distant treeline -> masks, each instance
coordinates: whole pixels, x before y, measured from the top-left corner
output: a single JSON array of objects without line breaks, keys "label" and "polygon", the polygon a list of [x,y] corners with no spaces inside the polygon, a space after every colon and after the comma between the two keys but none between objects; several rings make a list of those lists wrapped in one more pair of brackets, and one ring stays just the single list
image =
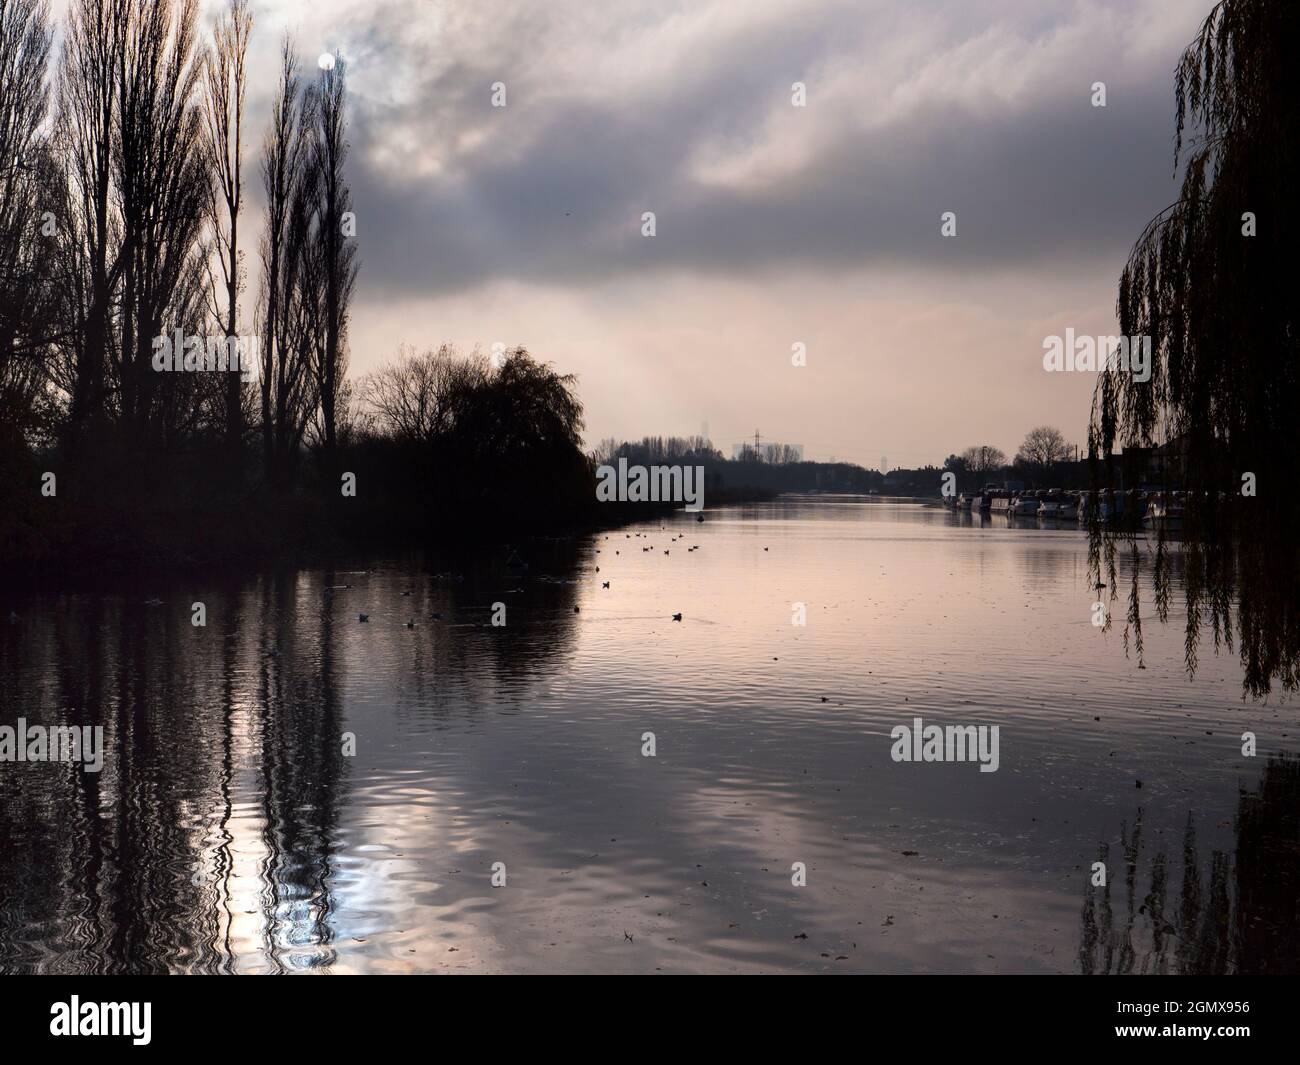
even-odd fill
[{"label": "distant treeline", "polygon": [[595,453],[596,463],[614,463],[622,456],[629,464],[702,465],[706,472],[706,487],[712,499],[751,498],[755,493],[810,492],[893,495],[915,497],[940,497],[945,472],[957,474],[957,491],[975,491],[990,483],[1018,481],[1030,487],[1088,488],[1089,479],[1088,461],[1063,457],[1068,453],[1065,447],[1041,460],[1022,453],[1011,463],[995,448],[972,448],[962,455],[951,455],[942,467],[896,468],[884,473],[849,463],[804,461],[757,461],[752,450],[746,449],[746,459],[729,460],[703,437],[648,437],[636,442],[602,441]]},{"label": "distant treeline", "polygon": [[[853,464],[780,461],[728,460],[704,437],[646,437],[636,442],[624,442],[611,439],[602,440],[594,455],[595,464],[613,464],[624,457],[629,464],[652,465],[696,465],[704,467],[707,498],[717,501],[735,498],[760,498],[782,492],[802,492],[815,491],[853,493],[882,492],[885,479],[882,474]],[[940,482],[937,470],[932,479],[935,486]]]}]

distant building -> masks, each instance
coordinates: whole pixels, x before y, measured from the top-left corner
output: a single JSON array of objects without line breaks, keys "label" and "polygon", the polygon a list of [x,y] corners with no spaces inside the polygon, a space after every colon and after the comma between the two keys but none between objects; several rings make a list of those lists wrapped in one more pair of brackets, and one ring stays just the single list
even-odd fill
[{"label": "distant building", "polygon": [[1118,456],[1118,466],[1122,487],[1137,487],[1144,485],[1169,487],[1181,484],[1185,473],[1186,463],[1186,448],[1184,439],[1178,438],[1168,442],[1151,447],[1126,446]]}]

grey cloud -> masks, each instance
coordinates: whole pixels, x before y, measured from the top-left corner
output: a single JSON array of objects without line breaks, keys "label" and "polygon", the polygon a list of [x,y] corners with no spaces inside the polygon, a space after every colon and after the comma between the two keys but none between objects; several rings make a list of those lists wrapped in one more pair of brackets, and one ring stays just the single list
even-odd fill
[{"label": "grey cloud", "polygon": [[[439,67],[413,88],[413,104],[394,109],[361,101],[353,125],[353,182],[366,264],[362,280],[368,298],[380,300],[451,291],[497,279],[573,284],[659,269],[739,276],[800,267],[827,270],[894,264],[964,270],[1121,259],[1145,221],[1171,199],[1172,53],[1167,64],[1115,72],[1106,109],[1089,106],[1088,85],[1072,72],[1012,109],[993,110],[929,102],[887,125],[868,129],[843,121],[824,150],[798,171],[752,191],[698,185],[686,170],[699,147],[726,136],[741,145],[760,134],[765,115],[788,98],[790,81],[825,62],[842,61],[862,33],[840,6],[790,24],[769,23],[719,41],[706,57],[692,52],[662,88],[638,98],[545,96],[545,57],[528,55],[528,42],[505,37]],[[418,151],[447,155],[441,173],[374,161],[395,130],[417,131]],[[397,68],[420,69],[403,50],[400,25],[363,32],[370,65],[389,55]],[[493,122],[510,123],[476,150],[454,151],[457,135]],[[504,70],[518,69],[504,113],[488,108],[488,87]],[[649,241],[639,235],[640,214],[647,209],[657,212],[658,236]],[[958,239],[939,238],[940,212],[958,212]],[[1049,33],[1039,14],[1025,14],[1033,33]],[[814,92],[808,120],[820,121]],[[979,32],[968,12],[961,28]]]}]

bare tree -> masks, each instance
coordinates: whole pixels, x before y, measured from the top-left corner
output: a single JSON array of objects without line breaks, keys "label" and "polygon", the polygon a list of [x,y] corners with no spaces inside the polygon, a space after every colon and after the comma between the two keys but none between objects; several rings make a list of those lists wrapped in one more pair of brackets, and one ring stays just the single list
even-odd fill
[{"label": "bare tree", "polygon": [[346,372],[348,315],[357,272],[355,242],[346,230],[351,213],[351,197],[343,172],[348,152],[345,109],[346,101],[345,62],[337,55],[333,63],[321,69],[314,93],[315,134],[312,146],[312,168],[315,174],[317,200],[315,236],[319,243],[320,265],[324,296],[322,315],[323,334],[317,353],[316,367],[321,439],[330,462],[336,450],[339,397]]},{"label": "bare tree", "polygon": [[[220,323],[223,317],[217,290],[224,287],[224,331],[228,341],[238,337],[239,298],[243,288],[238,237],[238,221],[242,206],[242,120],[247,77],[246,54],[252,26],[252,13],[246,0],[229,0],[229,7],[214,27],[214,49],[207,67],[204,101],[204,110],[215,169],[215,180],[210,186],[208,213],[221,275],[221,286],[211,277],[211,311]],[[225,382],[225,434],[231,461],[237,461],[242,448],[242,375],[239,367],[228,367]]]},{"label": "bare tree", "polygon": [[267,208],[261,248],[262,280],[259,312],[263,339],[260,388],[264,467],[272,481],[283,476],[300,442],[317,399],[310,340],[317,294],[302,289],[311,264],[306,262],[314,207],[314,179],[308,165],[312,131],[310,97],[303,90],[293,43],[287,36],[282,43],[280,78],[270,128],[264,142],[262,172]]},{"label": "bare tree", "polygon": [[172,430],[165,435],[194,428],[192,395],[205,387],[206,381],[155,374],[151,365],[154,339],[170,327],[198,325],[196,298],[203,260],[202,223],[210,191],[208,165],[211,155],[197,96],[205,62],[195,32],[198,0],[128,0],[131,32],[121,53],[114,181],[122,227],[121,333],[116,370],[122,420],[139,438],[151,423]]},{"label": "bare tree", "polygon": [[996,447],[989,445],[979,445],[966,448],[959,457],[965,464],[964,468],[970,472],[979,475],[985,475],[998,471],[1007,465],[1005,453]]},{"label": "bare tree", "polygon": [[[282,324],[278,370],[285,387],[277,380],[277,452],[284,460],[292,460],[320,408],[319,370],[324,360],[324,256],[316,232],[319,176],[314,166],[315,94],[309,91],[303,95],[300,121],[301,150],[297,155],[297,170],[293,180],[285,231],[284,270],[280,314]],[[280,404],[279,396],[289,401],[301,397],[302,406]]]},{"label": "bare tree", "polygon": [[274,460],[275,423],[272,408],[273,397],[278,391],[279,363],[286,357],[282,343],[284,256],[287,223],[293,183],[301,166],[292,154],[302,146],[300,115],[300,89],[296,57],[291,39],[287,34],[282,43],[280,76],[269,129],[263,144],[262,176],[267,208],[261,244],[262,278],[259,312],[263,342],[261,347],[260,386],[264,467],[270,476]]},{"label": "bare tree", "polygon": [[1017,462],[1049,468],[1058,463],[1068,460],[1072,452],[1072,448],[1058,429],[1048,426],[1039,426],[1030,430],[1026,435],[1016,457]]},{"label": "bare tree", "polygon": [[12,446],[31,423],[31,415],[46,382],[46,351],[50,336],[51,227],[57,228],[57,218],[41,209],[54,205],[48,180],[51,170],[47,138],[43,131],[49,103],[45,80],[50,58],[51,34],[44,0],[0,0],[0,434]]},{"label": "bare tree", "polygon": [[73,311],[79,336],[76,346],[71,417],[74,434],[105,414],[105,370],[113,276],[120,270],[112,213],[112,155],[118,103],[118,75],[128,31],[128,0],[72,0],[62,46],[62,63],[59,80],[59,135],[70,185],[70,200],[77,217],[69,225],[82,241],[78,255],[85,270],[80,290],[74,294]]},{"label": "bare tree", "polygon": [[455,428],[469,395],[486,382],[488,375],[484,361],[459,357],[445,344],[436,352],[429,351],[419,354],[409,347],[402,349],[396,361],[384,365],[363,380],[359,392],[362,406],[374,416],[378,426],[402,440],[427,443]]}]

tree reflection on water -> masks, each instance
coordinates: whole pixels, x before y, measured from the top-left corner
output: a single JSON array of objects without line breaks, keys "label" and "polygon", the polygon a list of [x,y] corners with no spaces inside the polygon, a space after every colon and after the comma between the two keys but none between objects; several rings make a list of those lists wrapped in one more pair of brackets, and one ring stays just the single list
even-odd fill
[{"label": "tree reflection on water", "polygon": [[1139,808],[1132,824],[1121,826],[1117,864],[1112,864],[1112,846],[1103,842],[1096,859],[1107,864],[1107,883],[1095,888],[1087,877],[1080,917],[1079,969],[1085,974],[1173,973],[1206,975],[1294,973],[1300,963],[1300,759],[1271,758],[1256,789],[1240,788],[1235,823],[1236,849],[1233,855],[1215,849],[1204,862],[1199,849],[1194,815],[1189,812],[1182,842],[1181,885],[1171,899],[1171,882],[1178,873],[1163,849],[1149,857],[1144,851],[1143,810]]}]

